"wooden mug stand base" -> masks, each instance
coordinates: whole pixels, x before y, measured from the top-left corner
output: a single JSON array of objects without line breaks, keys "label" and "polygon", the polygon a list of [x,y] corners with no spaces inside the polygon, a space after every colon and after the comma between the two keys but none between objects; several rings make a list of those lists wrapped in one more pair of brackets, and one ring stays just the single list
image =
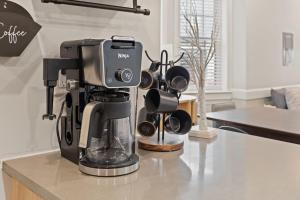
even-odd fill
[{"label": "wooden mug stand base", "polygon": [[162,139],[158,140],[158,137],[153,136],[155,137],[147,138],[143,137],[138,139],[138,147],[141,149],[149,151],[162,152],[167,152],[178,151],[182,149],[184,144],[184,142],[180,137],[180,136],[169,134],[165,134],[164,139],[160,138]]}]

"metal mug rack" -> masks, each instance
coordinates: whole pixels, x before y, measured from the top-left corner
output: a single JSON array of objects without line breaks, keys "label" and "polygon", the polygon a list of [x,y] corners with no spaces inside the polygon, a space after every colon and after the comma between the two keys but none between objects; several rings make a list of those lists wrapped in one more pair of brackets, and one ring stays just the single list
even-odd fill
[{"label": "metal mug rack", "polygon": [[[168,69],[169,66],[173,66],[177,63],[184,57],[184,53],[182,53],[180,57],[177,60],[173,61],[169,61],[169,55],[167,51],[168,50],[163,50],[161,53],[159,65],[159,75],[160,73],[158,80],[159,84],[158,88],[159,90],[168,91],[163,75],[167,73]],[[158,130],[158,136],[157,141],[159,142],[162,140],[163,143],[165,139],[165,129],[164,124],[163,124],[166,119],[166,115],[165,113],[163,114],[159,114],[158,121],[159,121]],[[145,51],[145,53],[147,57],[152,63],[156,61],[150,57],[147,51]],[[178,96],[178,100],[180,97],[180,93]]]},{"label": "metal mug rack", "polygon": [[84,1],[72,0],[41,0],[43,4],[44,3],[48,3],[61,4],[76,6],[94,8],[101,9],[118,11],[125,12],[140,14],[146,15],[150,15],[150,10],[148,9],[143,9],[137,4],[137,0],[133,0],[133,7],[125,7],[113,5],[97,3]]}]

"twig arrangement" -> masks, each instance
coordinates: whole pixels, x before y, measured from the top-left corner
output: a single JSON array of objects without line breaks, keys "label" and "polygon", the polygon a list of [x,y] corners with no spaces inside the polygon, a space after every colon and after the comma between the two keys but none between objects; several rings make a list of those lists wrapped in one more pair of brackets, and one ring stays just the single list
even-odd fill
[{"label": "twig arrangement", "polygon": [[198,101],[200,118],[199,120],[200,130],[204,130],[204,131],[208,130],[207,122],[206,109],[206,97],[205,93],[206,81],[206,71],[209,64],[210,64],[216,53],[216,47],[219,35],[218,32],[218,23],[214,19],[213,27],[211,33],[210,38],[205,38],[200,34],[201,28],[199,24],[198,15],[194,4],[192,8],[192,13],[189,15],[185,13],[184,17],[188,25],[186,32],[188,36],[187,39],[185,39],[189,46],[190,47],[182,49],[187,56],[185,57],[185,61],[190,67],[193,72],[192,74],[192,78],[195,83],[196,87],[198,91]]}]

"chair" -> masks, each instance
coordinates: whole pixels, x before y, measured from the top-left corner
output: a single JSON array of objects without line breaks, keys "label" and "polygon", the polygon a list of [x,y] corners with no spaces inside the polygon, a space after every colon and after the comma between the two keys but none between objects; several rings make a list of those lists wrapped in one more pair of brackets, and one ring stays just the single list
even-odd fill
[{"label": "chair", "polygon": [[249,134],[241,129],[231,126],[220,126],[218,127],[213,127],[216,128],[229,131],[241,133],[245,134]]},{"label": "chair", "polygon": [[212,104],[211,109],[212,112],[218,112],[223,111],[232,110],[236,109],[236,106],[234,102],[228,102],[226,103],[222,103]]},{"label": "chair", "polygon": [[[212,112],[218,112],[232,110],[236,109],[236,106],[234,102],[225,102],[227,103],[222,103],[212,104],[211,108]],[[236,132],[246,134],[248,133],[239,128],[231,126],[223,125],[215,121],[213,121],[213,127],[216,128],[224,130]]]}]

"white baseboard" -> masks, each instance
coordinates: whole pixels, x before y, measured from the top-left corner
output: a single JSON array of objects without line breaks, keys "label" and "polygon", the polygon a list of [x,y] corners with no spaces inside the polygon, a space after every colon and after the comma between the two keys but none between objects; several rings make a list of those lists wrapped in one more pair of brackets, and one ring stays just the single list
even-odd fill
[{"label": "white baseboard", "polygon": [[[232,92],[230,91],[209,91],[207,92],[206,93],[206,97],[207,101],[222,100],[231,100],[232,98]],[[197,96],[197,92],[195,91],[188,91],[190,92],[185,92],[184,95],[188,95]]]},{"label": "white baseboard", "polygon": [[223,100],[231,100],[232,98],[232,92],[230,91],[225,91],[221,92],[208,92],[206,93],[206,97],[207,101]]},{"label": "white baseboard", "polygon": [[300,85],[290,85],[286,86],[281,86],[269,88],[265,88],[249,89],[250,90],[242,89],[232,89],[232,95],[234,99],[249,100],[258,99],[263,98],[270,97],[271,93],[270,93],[272,88],[275,89],[285,88],[296,87],[300,87]]},{"label": "white baseboard", "polygon": [[233,89],[232,91],[232,95],[234,99],[249,100],[262,98],[269,97],[270,95],[270,88],[261,88],[259,89],[252,89],[248,90],[242,89]]}]

